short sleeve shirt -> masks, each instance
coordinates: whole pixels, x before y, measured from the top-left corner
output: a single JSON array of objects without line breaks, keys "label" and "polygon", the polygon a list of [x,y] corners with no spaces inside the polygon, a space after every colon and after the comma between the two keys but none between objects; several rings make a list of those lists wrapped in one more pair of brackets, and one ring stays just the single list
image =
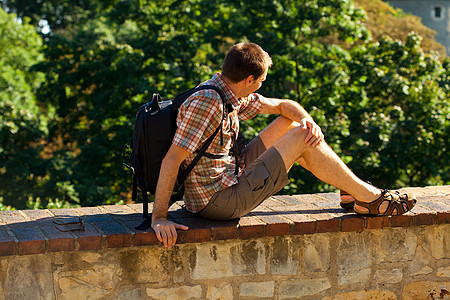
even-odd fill
[{"label": "short sleeve shirt", "polygon": [[263,97],[255,93],[243,98],[238,99],[222,79],[218,72],[209,80],[200,85],[207,84],[217,86],[221,90],[226,102],[232,105],[234,110],[224,117],[222,100],[216,91],[207,89],[196,92],[192,95],[180,106],[177,119],[177,130],[172,143],[186,150],[190,153],[182,165],[182,169],[186,168],[196,155],[195,151],[211,136],[221,123],[222,127],[207,150],[208,153],[215,155],[224,155],[219,159],[203,156],[185,180],[184,184],[185,188],[184,197],[186,208],[192,212],[197,212],[203,209],[215,193],[238,183],[238,177],[235,173],[235,161],[234,157],[227,155],[232,147],[233,129],[237,134],[239,130],[239,120],[249,120],[257,115],[262,105],[260,99]]}]

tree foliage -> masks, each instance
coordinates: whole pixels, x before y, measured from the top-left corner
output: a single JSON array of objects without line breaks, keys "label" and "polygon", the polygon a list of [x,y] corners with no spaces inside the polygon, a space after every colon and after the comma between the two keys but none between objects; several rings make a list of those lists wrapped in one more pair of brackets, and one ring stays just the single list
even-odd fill
[{"label": "tree foliage", "polygon": [[42,51],[42,40],[37,34],[32,26],[26,23],[22,24],[17,23],[14,15],[9,15],[0,8],[0,145],[0,200],[4,197],[5,203],[19,206],[27,201],[27,196],[33,193],[33,189],[45,174],[45,168],[39,155],[40,149],[39,141],[45,133],[45,119],[41,113],[36,101],[35,93],[43,79],[43,75],[30,68],[43,59]]},{"label": "tree foliage", "polygon": [[371,32],[374,39],[378,40],[382,39],[386,35],[395,40],[406,42],[407,34],[405,33],[414,32],[422,37],[421,47],[426,53],[430,53],[432,51],[437,51],[442,57],[446,57],[446,48],[435,40],[434,36],[437,35],[435,31],[425,26],[421,22],[420,17],[404,13],[402,10],[394,8],[387,3],[381,0],[355,0],[356,5],[362,8],[366,12],[367,16],[365,23],[367,27]]},{"label": "tree foliage", "polygon": [[[385,187],[449,183],[448,159],[449,82],[448,59],[441,62],[437,56],[422,52],[419,36],[411,34],[402,42],[383,37],[373,41],[365,23],[365,13],[348,0],[318,0],[202,1],[198,0],[134,1],[128,0],[97,3],[93,1],[45,1],[27,2],[29,6],[21,6],[18,0],[6,2],[13,11],[20,11],[20,16],[31,16],[35,25],[42,19],[47,20],[52,30],[45,38],[45,59],[32,68],[45,74],[45,79],[35,93],[48,121],[48,136],[29,148],[39,154],[35,161],[45,161],[45,170],[39,182],[41,190],[48,190],[48,195],[36,194],[42,201],[29,203],[29,207],[52,205],[57,206],[65,202],[86,205],[118,202],[125,198],[130,189],[130,178],[121,165],[121,148],[131,135],[134,114],[139,106],[148,100],[154,91],[170,97],[211,77],[214,72],[219,71],[224,56],[230,46],[238,41],[250,41],[258,43],[271,54],[274,63],[261,92],[267,96],[291,98],[307,108],[325,132],[327,141],[360,177]],[[287,193],[317,192],[334,189],[315,179],[298,166],[291,171],[292,183],[282,192]],[[271,121],[271,117],[261,116],[242,126],[245,133],[252,137]],[[45,149],[39,151],[39,144],[45,144]]]}]

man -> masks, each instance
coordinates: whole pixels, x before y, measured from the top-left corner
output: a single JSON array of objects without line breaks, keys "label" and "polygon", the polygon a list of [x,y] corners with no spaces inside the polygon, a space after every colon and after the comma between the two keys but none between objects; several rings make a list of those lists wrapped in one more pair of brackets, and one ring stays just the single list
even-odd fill
[{"label": "man", "polygon": [[[175,244],[177,236],[176,229],[188,230],[186,226],[167,220],[167,208],[179,170],[189,164],[195,156],[195,152],[222,122],[222,129],[213,141],[207,152],[186,179],[184,197],[186,209],[207,218],[221,220],[233,219],[245,215],[278,191],[289,182],[287,173],[294,163],[298,162],[321,180],[349,193],[354,199],[354,212],[361,214],[383,214],[390,215],[401,214],[412,209],[416,201],[414,196],[381,190],[357,178],[325,142],[323,132],[303,107],[294,101],[281,99],[270,99],[255,93],[266,79],[268,69],[272,63],[270,56],[258,45],[251,43],[240,43],[233,46],[226,56],[222,66],[222,73],[215,74],[212,79],[204,83],[218,86],[224,95],[225,101],[234,108],[224,119],[222,100],[214,90],[202,90],[190,96],[180,108],[177,120],[178,128],[170,148],[162,163],[160,176],[158,181],[152,218],[152,226],[159,241],[169,248]],[[237,171],[235,160],[229,153],[239,129],[239,120],[244,121],[252,118],[259,113],[282,115],[271,124],[243,150]]]}]

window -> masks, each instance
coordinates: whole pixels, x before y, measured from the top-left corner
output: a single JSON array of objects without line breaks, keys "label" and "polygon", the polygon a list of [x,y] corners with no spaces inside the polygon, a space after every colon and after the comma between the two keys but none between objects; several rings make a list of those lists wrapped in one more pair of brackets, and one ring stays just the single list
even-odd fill
[{"label": "window", "polygon": [[434,6],[432,9],[432,17],[435,19],[442,19],[443,17],[443,10],[442,6]]}]

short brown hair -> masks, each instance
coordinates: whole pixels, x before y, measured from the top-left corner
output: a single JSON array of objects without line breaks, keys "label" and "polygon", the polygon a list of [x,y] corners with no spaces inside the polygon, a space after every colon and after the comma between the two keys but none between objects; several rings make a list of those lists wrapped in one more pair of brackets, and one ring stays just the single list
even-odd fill
[{"label": "short brown hair", "polygon": [[231,47],[224,60],[222,67],[222,75],[234,83],[240,82],[252,74],[256,80],[258,78],[272,65],[272,61],[268,53],[263,50],[259,45],[252,43],[238,43]]}]

